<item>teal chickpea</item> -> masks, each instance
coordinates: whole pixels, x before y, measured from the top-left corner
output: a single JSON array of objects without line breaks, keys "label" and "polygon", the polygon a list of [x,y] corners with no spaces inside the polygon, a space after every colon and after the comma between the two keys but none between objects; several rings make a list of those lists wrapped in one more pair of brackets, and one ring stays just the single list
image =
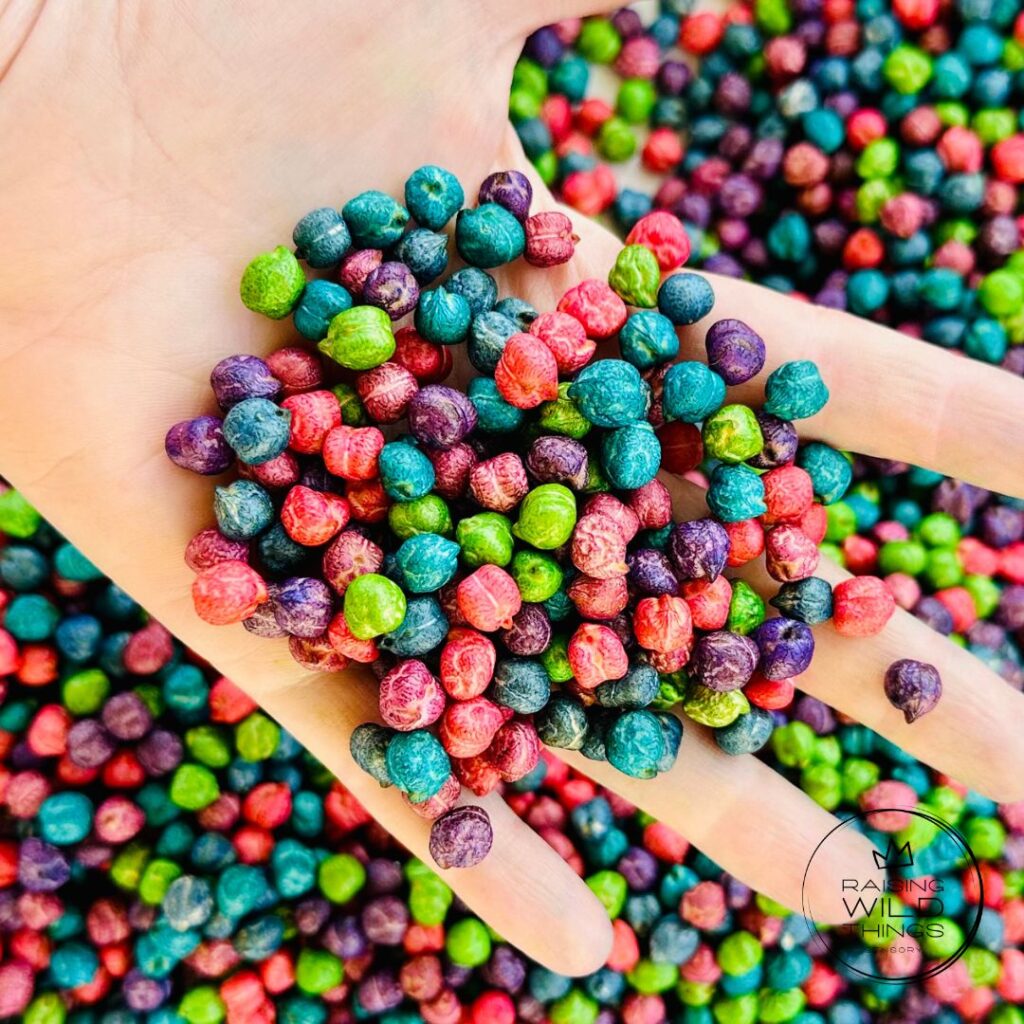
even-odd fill
[{"label": "teal chickpea", "polygon": [[418,224],[432,231],[440,231],[461,208],[465,198],[463,188],[453,173],[436,165],[424,165],[413,172],[407,180],[404,187],[405,204],[409,212]]},{"label": "teal chickpea", "polygon": [[385,249],[395,244],[401,238],[409,219],[409,212],[391,197],[380,191],[368,190],[348,201],[342,209],[342,214],[351,234],[355,247],[363,249]]},{"label": "teal chickpea", "polygon": [[693,361],[675,363],[666,373],[663,383],[662,403],[665,417],[688,423],[699,423],[721,406],[726,396],[726,385],[721,377],[702,363]]},{"label": "teal chickpea", "polygon": [[336,266],[351,246],[351,237],[344,219],[338,211],[330,207],[322,207],[314,210],[304,216],[295,226],[292,237],[297,257],[305,260],[311,268],[320,269]]},{"label": "teal chickpea", "polygon": [[606,434],[602,441],[601,454],[601,466],[608,481],[616,489],[631,490],[642,487],[654,479],[660,466],[661,458],[661,447],[653,428],[646,421],[621,427]]},{"label": "teal chickpea", "polygon": [[677,326],[686,326],[697,322],[709,314],[714,305],[715,299],[712,287],[701,275],[685,272],[667,277],[661,284],[657,297],[658,310]]},{"label": "teal chickpea", "polygon": [[679,353],[679,340],[672,322],[663,314],[650,310],[638,310],[630,316],[620,331],[619,342],[623,357],[640,370],[647,370],[674,359]]},{"label": "teal chickpea", "polygon": [[422,292],[414,316],[415,328],[425,340],[438,344],[450,345],[457,344],[464,340],[470,328],[472,315],[469,303],[463,296],[449,291],[443,286]]},{"label": "teal chickpea", "polygon": [[429,458],[413,445],[399,441],[386,443],[380,453],[378,461],[381,484],[388,495],[397,502],[409,502],[427,496],[435,485],[435,471]]},{"label": "teal chickpea", "polygon": [[306,285],[292,313],[296,330],[310,341],[320,341],[326,337],[331,322],[336,316],[352,307],[352,296],[342,285],[322,279],[315,279]]},{"label": "teal chickpea", "polygon": [[521,255],[525,247],[525,234],[522,225],[511,212],[496,203],[489,202],[473,210],[465,209],[460,212],[456,221],[456,246],[463,259],[472,266],[488,269],[511,262]]},{"label": "teal chickpea", "polygon": [[413,593],[431,593],[440,589],[454,577],[458,567],[459,545],[453,541],[432,533],[423,533],[407,539],[401,545],[396,553],[396,559],[405,588]]},{"label": "teal chickpea", "polygon": [[783,364],[770,374],[766,382],[764,411],[782,419],[793,420],[811,417],[820,411],[828,401],[829,393],[815,364],[808,360],[797,360]]},{"label": "teal chickpea", "polygon": [[588,422],[606,428],[620,427],[644,419],[649,403],[649,388],[634,365],[623,360],[609,359],[597,361],[583,368],[569,387],[567,394]]}]

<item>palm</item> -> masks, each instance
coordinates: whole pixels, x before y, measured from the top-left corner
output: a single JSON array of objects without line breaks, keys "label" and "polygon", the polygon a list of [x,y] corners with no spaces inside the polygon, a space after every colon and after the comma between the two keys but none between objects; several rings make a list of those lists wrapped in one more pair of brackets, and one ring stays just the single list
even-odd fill
[{"label": "palm", "polygon": [[[307,206],[339,203],[365,187],[397,191],[409,169],[426,162],[442,163],[472,184],[494,168],[524,163],[513,136],[502,125],[509,75],[529,13],[518,27],[500,27],[487,6],[468,27],[465,4],[408,4],[382,28],[371,4],[340,6],[331,0],[279,19],[275,3],[241,18],[200,3],[189,21],[162,8],[81,30],[49,7],[6,78],[1,138],[22,138],[28,119],[36,145],[0,161],[0,217],[9,257],[25,274],[5,276],[0,301],[10,317],[3,344],[1,469],[58,527],[190,646],[243,686],[334,771],[399,839],[422,855],[429,826],[355,768],[347,751],[349,731],[376,713],[373,681],[360,675],[310,676],[292,662],[284,646],[204,625],[193,614],[182,547],[210,518],[210,483],[175,470],[161,452],[165,428],[210,403],[207,372],[218,359],[236,352],[266,353],[292,337],[288,324],[271,324],[243,310],[235,286],[250,255],[281,242]],[[1023,443],[1020,384],[994,370],[964,364],[885,331],[737,283],[720,281],[715,316],[756,316],[775,364],[796,355],[818,359],[837,399],[808,428],[826,441],[978,477],[972,452]],[[816,660],[800,685],[974,787],[1004,798],[1020,797],[1024,753],[1017,739],[1022,700],[962,651],[943,643],[902,612],[876,642],[843,643],[823,629]],[[597,763],[579,762],[589,773],[676,827],[733,873],[793,907],[810,850],[830,828],[828,816],[754,758],[728,760],[699,728],[689,726],[677,767],[656,783],[636,783]],[[455,889],[508,939],[562,972],[590,971],[603,959],[610,936],[604,911],[558,857],[494,796],[485,799],[496,831],[496,850],[480,867],[448,876]],[[543,310],[580,277],[605,275],[619,243],[596,224],[576,224],[582,240],[573,264],[541,275],[518,265],[499,276],[504,294],[521,294]],[[894,657],[920,657],[938,664],[947,688],[939,709],[909,728],[881,696],[880,674]],[[60,104],[39,98],[38,83],[69,37],[86,38],[67,79],[90,88],[51,89]],[[994,467],[980,482],[1021,495],[1024,481],[1019,461]],[[700,495],[671,480],[683,516],[700,508]],[[741,400],[760,398],[757,380],[739,391]],[[763,591],[774,585],[756,570],[749,575]],[[683,345],[697,351],[701,335],[688,331]],[[494,898],[511,886],[517,900]]]}]

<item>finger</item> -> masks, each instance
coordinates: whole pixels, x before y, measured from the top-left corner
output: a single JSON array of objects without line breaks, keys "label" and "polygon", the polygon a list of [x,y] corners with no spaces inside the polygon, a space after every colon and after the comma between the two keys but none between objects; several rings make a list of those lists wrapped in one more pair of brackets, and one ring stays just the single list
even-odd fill
[{"label": "finger", "polygon": [[375,819],[380,820],[394,837],[439,874],[471,909],[507,941],[556,972],[572,976],[592,973],[606,961],[613,939],[608,914],[584,883],[542,838],[518,818],[496,793],[480,800],[467,792],[461,803],[475,803],[486,809],[494,831],[493,849],[479,865],[469,869],[443,870],[435,865],[428,851],[430,823],[409,810],[394,787],[383,789],[353,762],[347,740],[356,724],[376,719],[375,681],[366,670],[356,673],[308,676],[260,697],[263,707],[293,734],[301,736],[306,747],[340,778]]},{"label": "finger", "polygon": [[[783,362],[806,358],[815,361],[830,391],[830,401],[819,414],[799,424],[803,437],[823,440],[838,448],[926,467],[1007,494],[1024,497],[1024,419],[1018,412],[1024,405],[1024,380],[999,368],[955,354],[860,317],[793,299],[772,289],[732,278],[707,275],[715,289],[715,306],[704,320],[680,331],[681,358],[705,359],[704,334],[711,322],[731,317],[749,322],[765,339],[768,359],[762,372],[745,384],[730,388],[730,400],[761,405],[768,374]],[[602,226],[563,206],[580,238],[572,268],[574,281],[587,276],[605,278],[623,242]],[[540,284],[544,298],[561,283],[556,275],[545,274]],[[508,144],[518,156],[518,166],[529,166],[514,136]],[[550,200],[550,192],[533,176],[534,189]],[[984,452],[1006,453],[998,458],[978,458]]]},{"label": "finger", "polygon": [[590,761],[577,752],[557,751],[568,763],[681,833],[730,874],[794,911],[806,904],[814,907],[817,919],[824,924],[850,921],[842,902],[840,879],[875,876],[870,840],[846,828],[815,857],[815,849],[839,822],[761,760],[749,755],[731,757],[720,750],[707,730],[684,718],[684,735],[674,768],[652,780],[638,780],[624,775],[605,762]]},{"label": "finger", "polygon": [[[1024,380],[996,367],[958,355],[847,313],[805,303],[797,306],[791,298],[745,281],[713,277],[716,302],[709,321],[733,317],[747,320],[765,339],[769,357],[764,371],[754,380],[730,391],[737,400],[755,404],[762,402],[765,377],[780,363],[796,359],[815,360],[832,395],[821,413],[801,424],[801,433],[819,438],[837,447],[926,467],[1009,495],[1024,496],[1024,419],[1018,413],[1024,405]],[[704,323],[684,332],[690,358],[703,353]],[[989,452],[1004,454],[993,459],[978,456]]]},{"label": "finger", "polygon": [[438,873],[471,909],[505,939],[551,969],[570,976],[589,973],[604,964],[611,946],[610,920],[599,902],[578,876],[545,841],[517,817],[497,794],[481,800],[465,790],[462,803],[477,803],[487,810],[494,832],[492,851],[477,867],[443,871],[433,862],[428,847],[430,824],[406,806],[396,787],[383,788],[354,762],[348,746],[352,730],[363,722],[379,720],[376,681],[366,666],[354,665],[343,673],[309,673],[292,661],[286,643],[255,637],[241,629],[210,626],[197,620],[187,593],[167,605],[162,623],[238,684],[333,773],[398,841]]},{"label": "finger", "polygon": [[[841,712],[852,717],[899,745],[902,749],[994,800],[1013,801],[1024,798],[1024,745],[1019,741],[1024,725],[1024,697],[973,655],[942,637],[911,614],[899,609],[878,636],[860,639],[840,636],[828,622],[814,629],[815,649],[811,667],[795,680],[799,687]],[[944,689],[935,708],[909,725],[884,694],[883,681],[887,667],[905,657],[935,665],[941,676]],[[695,484],[662,474],[672,493],[675,514],[688,519],[707,513],[702,491]],[[768,575],[762,559],[729,573],[747,581],[768,599],[780,586]],[[824,556],[815,574],[834,585],[851,576]]]}]

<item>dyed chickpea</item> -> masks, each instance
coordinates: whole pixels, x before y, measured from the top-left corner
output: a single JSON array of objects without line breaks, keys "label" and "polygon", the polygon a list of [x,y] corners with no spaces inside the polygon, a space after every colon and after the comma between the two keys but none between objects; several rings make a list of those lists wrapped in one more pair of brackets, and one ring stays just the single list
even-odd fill
[{"label": "dyed chickpea", "polygon": [[727,632],[711,632],[702,637],[695,643],[689,669],[694,680],[711,690],[723,692],[739,689],[748,683],[757,667],[760,654],[758,646],[751,638]]},{"label": "dyed chickpea", "polygon": [[319,361],[314,354],[297,347],[285,347],[270,354],[265,361],[272,374],[282,384],[282,393],[286,396],[317,388],[322,382],[322,373]]},{"label": "dyed chickpea", "polygon": [[681,579],[686,580],[716,579],[724,568],[730,550],[728,533],[722,524],[710,517],[678,524],[674,529],[669,539],[669,554]]},{"label": "dyed chickpea", "polygon": [[808,668],[813,657],[814,647],[813,635],[807,624],[779,616],[761,623],[751,634],[760,652],[758,670],[765,679],[774,680],[788,679],[797,676]]},{"label": "dyed chickpea", "polygon": [[383,552],[378,546],[362,534],[353,530],[345,530],[337,536],[324,553],[322,564],[324,577],[337,594],[343,595],[348,586],[356,577],[365,573],[376,573],[381,567],[383,560]]},{"label": "dyed chickpea", "polygon": [[702,277],[696,274],[685,272],[665,278],[659,289],[657,299],[658,310],[677,326],[686,326],[697,322],[709,314],[715,302],[714,293],[709,283]]},{"label": "dyed chickpea", "polygon": [[772,578],[784,583],[804,579],[812,575],[817,568],[820,557],[817,544],[796,525],[782,524],[769,530],[766,535],[765,550],[766,567]]},{"label": "dyed chickpea", "polygon": [[525,234],[522,224],[508,210],[494,202],[487,202],[473,210],[463,209],[457,215],[455,241],[459,253],[467,263],[474,267],[493,268],[513,261],[523,253],[525,246]]},{"label": "dyed chickpea", "polygon": [[381,191],[367,190],[348,201],[341,211],[352,237],[354,244],[360,247],[376,247],[384,249],[396,243],[403,233],[409,218],[409,212],[392,198]]},{"label": "dyed chickpea", "polygon": [[[528,494],[529,484],[525,468],[519,456],[512,452],[507,452],[477,464],[471,469],[469,475],[469,492],[473,499],[481,506],[492,511],[501,512],[511,511]],[[544,485],[552,487],[561,485]]]},{"label": "dyed chickpea", "polygon": [[226,486],[216,488],[214,496],[214,513],[220,532],[231,540],[248,541],[261,533],[273,522],[274,510],[270,497],[264,489],[254,482],[240,479]]},{"label": "dyed chickpea", "polygon": [[281,523],[290,538],[303,546],[319,546],[326,543],[346,526],[351,516],[350,504],[343,496],[317,491],[299,484],[289,491],[282,506],[280,515]]},{"label": "dyed chickpea", "polygon": [[601,444],[601,468],[607,481],[612,487],[622,490],[632,490],[643,486],[654,479],[660,467],[661,457],[661,447],[657,436],[649,423],[642,421],[612,430],[605,435]]},{"label": "dyed chickpea", "polygon": [[548,435],[537,438],[531,445],[526,457],[526,466],[530,474],[541,483],[559,483],[567,485],[576,490],[580,490],[586,485],[588,478],[588,453],[583,445],[569,438],[555,435]]},{"label": "dyed chickpea", "polygon": [[715,322],[706,332],[705,341],[709,368],[719,374],[729,386],[742,384],[756,376],[763,368],[766,356],[764,340],[746,324],[739,320],[729,319]]},{"label": "dyed chickpea", "polygon": [[427,453],[434,467],[435,473],[435,492],[443,498],[452,500],[463,497],[468,489],[471,469],[478,463],[476,452],[467,443],[460,443],[441,451],[431,451]]},{"label": "dyed chickpea", "polygon": [[497,770],[502,781],[515,782],[527,776],[537,765],[540,759],[540,741],[536,728],[530,722],[519,719],[512,719],[504,724],[499,730],[485,756],[486,760]]},{"label": "dyed chickpea", "polygon": [[452,758],[472,758],[483,753],[488,747],[498,731],[505,723],[508,713],[499,708],[494,701],[482,696],[476,696],[454,703],[445,709],[438,734],[444,749]]},{"label": "dyed chickpea", "polygon": [[939,673],[932,665],[910,659],[902,659],[891,664],[885,673],[884,690],[887,698],[891,704],[902,712],[907,723],[911,723],[936,706],[942,694],[942,685]]},{"label": "dyed chickpea", "polygon": [[171,461],[181,468],[204,475],[217,475],[227,470],[234,463],[235,453],[223,432],[223,421],[217,417],[203,416],[177,423],[169,429],[165,438],[165,451]]},{"label": "dyed chickpea", "polygon": [[395,333],[396,347],[392,361],[410,372],[420,384],[431,384],[438,383],[446,378],[452,370],[453,362],[449,347],[431,343],[421,337],[413,326],[405,326]]},{"label": "dyed chickpea", "polygon": [[510,654],[524,656],[533,656],[542,654],[551,643],[552,629],[550,621],[542,605],[524,603],[518,613],[514,616],[512,626],[501,631],[501,640]]},{"label": "dyed chickpea", "polygon": [[679,584],[668,556],[663,552],[649,548],[639,548],[629,554],[627,561],[629,567],[628,582],[639,593],[656,595],[663,594],[675,594],[678,590]]},{"label": "dyed chickpea", "polygon": [[[406,793],[402,793],[403,800],[410,809],[420,817],[431,821],[435,821],[455,807],[462,794],[462,787],[457,777],[453,773],[435,795],[425,800],[418,802],[413,802]],[[405,921],[408,915],[406,911],[401,924],[403,935],[405,930]],[[396,946],[401,939],[402,935],[396,935]],[[398,903],[404,912],[405,907]],[[378,937],[376,941],[381,942]],[[396,932],[398,926],[396,922]]]},{"label": "dyed chickpea", "polygon": [[862,576],[844,580],[833,588],[833,626],[841,635],[853,637],[864,637],[876,635],[884,628],[895,611],[895,602],[884,582],[876,577]]},{"label": "dyed chickpea", "polygon": [[361,371],[371,369],[387,362],[395,351],[395,341],[388,313],[373,306],[361,305],[342,311],[331,320],[326,337],[318,343],[318,349],[325,355],[346,369]]},{"label": "dyed chickpea", "polygon": [[629,601],[629,593],[625,575],[602,579],[580,574],[573,579],[568,588],[567,593],[580,615],[591,619],[610,620],[625,610]]},{"label": "dyed chickpea", "polygon": [[455,808],[436,820],[431,830],[429,849],[433,859],[442,869],[468,868],[480,863],[490,851],[493,841],[493,832],[487,812],[476,806],[470,805]]},{"label": "dyed chickpea", "polygon": [[386,443],[379,454],[378,463],[381,484],[389,497],[398,502],[408,502],[425,496],[432,490],[435,478],[432,464],[426,456],[414,446],[400,441]]},{"label": "dyed chickpea", "polygon": [[187,566],[194,572],[200,572],[220,562],[229,560],[247,562],[249,554],[249,544],[243,541],[232,540],[222,535],[214,528],[205,528],[194,535],[187,545],[184,558]]},{"label": "dyed chickpea", "polygon": [[670,524],[672,512],[670,493],[665,485],[659,479],[654,479],[641,487],[632,491],[628,497],[628,506],[637,518],[638,527],[645,529],[660,529]]},{"label": "dyed chickpea", "polygon": [[341,409],[337,398],[331,391],[317,390],[290,396],[281,403],[281,407],[288,410],[291,416],[289,442],[289,448],[301,454],[316,454],[321,451],[327,432],[341,424]]},{"label": "dyed chickpea", "polygon": [[483,180],[478,193],[478,204],[495,203],[503,207],[519,220],[526,221],[532,200],[532,187],[526,175],[516,170],[494,172]]},{"label": "dyed chickpea", "polygon": [[633,629],[638,643],[646,649],[665,653],[689,647],[693,640],[691,612],[684,599],[674,596],[662,595],[657,597],[642,598],[637,604],[633,614]]},{"label": "dyed chickpea", "polygon": [[660,268],[653,252],[642,245],[626,245],[619,253],[608,277],[609,286],[629,305],[650,308],[656,305],[660,280]]},{"label": "dyed chickpea", "polygon": [[756,417],[749,407],[732,403],[717,410],[704,420],[702,435],[703,446],[706,455],[724,462],[738,463],[754,457],[762,450],[764,443]]},{"label": "dyed chickpea", "polygon": [[525,242],[524,257],[527,263],[535,267],[548,268],[568,262],[572,257],[579,238],[574,232],[572,222],[565,214],[558,211],[536,213],[524,222]]},{"label": "dyed chickpea", "polygon": [[370,248],[364,248],[351,251],[342,258],[339,268],[339,281],[352,295],[361,296],[369,274],[383,263],[384,254],[380,249]]},{"label": "dyed chickpea", "polygon": [[511,576],[498,566],[487,564],[480,567],[458,584],[457,593],[457,604],[462,615],[471,626],[484,632],[493,632],[501,628],[509,628],[522,603],[520,594]]},{"label": "dyed chickpea", "polygon": [[700,580],[682,584],[681,594],[690,608],[693,623],[696,628],[703,630],[718,630],[724,628],[727,622],[732,600],[732,586],[726,577],[720,575],[712,581]]},{"label": "dyed chickpea", "polygon": [[365,302],[384,311],[392,322],[401,319],[416,308],[420,294],[419,284],[415,276],[405,263],[397,261],[382,262],[367,277],[363,288],[362,297]]},{"label": "dyed chickpea", "polygon": [[350,630],[357,639],[366,640],[391,632],[400,626],[406,614],[406,599],[400,588],[390,580],[376,573],[362,573],[349,582],[344,594],[344,614]]},{"label": "dyed chickpea", "polygon": [[606,282],[594,279],[587,279],[567,291],[558,302],[557,310],[571,315],[582,324],[588,337],[598,340],[609,338],[618,332],[627,319],[627,310],[624,302]]},{"label": "dyed chickpea", "polygon": [[442,385],[428,385],[419,389],[410,401],[407,411],[410,432],[428,448],[444,449],[460,442],[473,431],[477,423],[477,411],[468,397],[458,390]]},{"label": "dyed chickpea", "polygon": [[620,771],[632,777],[650,779],[658,774],[659,764],[666,753],[666,742],[661,723],[655,715],[645,710],[630,710],[619,716],[609,730],[606,742],[609,762]]},{"label": "dyed chickpea", "polygon": [[501,396],[512,405],[521,409],[532,409],[546,401],[551,401],[558,397],[558,366],[554,355],[543,341],[531,334],[519,333],[511,336],[506,343],[494,372],[494,378]]},{"label": "dyed chickpea", "polygon": [[455,700],[469,700],[484,694],[492,679],[496,662],[496,652],[493,642],[481,633],[470,629],[452,630],[440,656],[440,678],[446,692]]},{"label": "dyed chickpea", "polygon": [[405,416],[409,403],[418,390],[416,378],[406,369],[393,362],[386,362],[358,376],[356,388],[367,413],[377,422],[383,424],[396,422]]},{"label": "dyed chickpea", "polygon": [[408,732],[429,726],[440,718],[445,709],[446,699],[440,684],[423,662],[415,659],[409,659],[400,662],[380,680],[379,705],[381,717],[386,725],[402,732]]},{"label": "dyed chickpea", "polygon": [[631,314],[619,334],[619,342],[623,357],[640,370],[647,370],[675,359],[679,351],[679,340],[673,324],[659,312],[641,309]]},{"label": "dyed chickpea", "polygon": [[578,320],[566,313],[560,312],[540,314],[530,325],[529,333],[539,338],[550,350],[555,359],[559,373],[572,374],[583,368],[592,359],[596,349],[596,343],[587,337],[584,328]]},{"label": "dyed chickpea", "polygon": [[288,488],[297,483],[300,477],[300,467],[297,459],[291,452],[287,451],[273,459],[255,466],[246,466],[243,472],[245,476],[249,477],[267,489],[283,489]]},{"label": "dyed chickpea", "polygon": [[661,271],[666,273],[679,268],[686,262],[690,254],[690,240],[679,218],[663,210],[657,210],[639,219],[630,230],[626,238],[626,245],[643,245],[654,253]]},{"label": "dyed chickpea", "polygon": [[298,258],[306,261],[311,268],[320,269],[337,265],[351,244],[351,238],[346,223],[338,211],[330,207],[322,207],[314,210],[302,217],[295,226],[292,236]]},{"label": "dyed chickpea", "polygon": [[337,425],[328,432],[324,439],[322,449],[323,460],[328,472],[347,481],[365,481],[375,479],[379,472],[378,460],[385,443],[384,434],[376,427],[357,427]]},{"label": "dyed chickpea", "polygon": [[670,367],[663,382],[662,407],[667,420],[680,420],[688,424],[700,422],[720,407],[725,399],[726,387],[722,378],[702,363],[684,360]]},{"label": "dyed chickpea", "polygon": [[311,639],[320,637],[326,632],[332,616],[332,598],[329,588],[321,580],[303,577],[292,577],[284,581],[275,588],[272,598],[275,619],[280,627],[290,635]]},{"label": "dyed chickpea", "polygon": [[631,364],[622,360],[609,359],[596,362],[580,371],[568,390],[568,395],[576,404],[583,415],[592,423],[605,428],[621,427],[640,421],[646,414],[649,403],[649,391],[638,370]]},{"label": "dyed chickpea", "polygon": [[766,515],[767,521],[798,521],[813,503],[814,491],[812,480],[809,474],[797,466],[788,465],[771,470],[762,477],[765,493]]},{"label": "dyed chickpea", "polygon": [[338,653],[348,659],[357,663],[368,664],[377,660],[379,656],[379,651],[376,644],[372,639],[360,640],[352,634],[341,611],[332,618],[327,630],[327,637],[333,649]]},{"label": "dyed chickpea", "polygon": [[829,393],[815,364],[804,359],[783,364],[770,374],[766,383],[764,412],[789,420],[807,418],[819,412],[828,401]]},{"label": "dyed chickpea", "polygon": [[629,667],[628,657],[617,635],[607,626],[591,623],[584,623],[577,628],[569,642],[568,655],[570,666],[577,684],[585,690],[592,690],[605,681],[623,678]]},{"label": "dyed chickpea", "polygon": [[252,615],[258,606],[268,599],[267,587],[261,576],[243,561],[225,560],[216,563],[201,571],[192,584],[192,597],[196,612],[203,620],[215,625],[225,625],[240,622]]},{"label": "dyed chickpea", "polygon": [[724,527],[729,541],[729,552],[726,564],[731,567],[737,567],[748,563],[761,555],[764,551],[765,539],[765,533],[760,521],[755,518],[728,524]]},{"label": "dyed chickpea", "polygon": [[579,520],[573,533],[571,555],[574,565],[582,572],[594,578],[603,579],[626,575],[628,568],[625,560],[627,543],[618,524],[609,516],[598,513],[588,513]]},{"label": "dyed chickpea", "polygon": [[259,255],[249,263],[244,272],[240,284],[240,294],[243,304],[249,309],[274,319],[281,319],[289,314],[299,297],[306,282],[305,276],[295,256],[285,246],[279,246],[271,252]]},{"label": "dyed chickpea", "polygon": [[221,408],[226,410],[246,398],[259,398],[274,399],[280,394],[282,386],[265,361],[254,356],[244,354],[226,357],[217,363],[211,372],[210,383],[215,397]]},{"label": "dyed chickpea", "polygon": [[448,757],[435,737],[422,730],[403,733],[396,733],[388,744],[385,757],[388,774],[395,785],[417,803],[432,797],[444,786],[451,774],[451,765]]},{"label": "dyed chickpea", "polygon": [[435,165],[424,165],[412,173],[405,183],[405,204],[411,214],[419,224],[434,231],[442,229],[462,206],[465,198],[462,186],[451,172]]}]

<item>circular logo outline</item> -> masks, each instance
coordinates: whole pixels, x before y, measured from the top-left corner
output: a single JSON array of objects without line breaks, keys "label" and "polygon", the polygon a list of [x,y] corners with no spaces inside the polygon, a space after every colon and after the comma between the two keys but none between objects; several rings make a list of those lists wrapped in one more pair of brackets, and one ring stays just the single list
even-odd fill
[{"label": "circular logo outline", "polygon": [[[979,929],[984,908],[984,882],[978,860],[962,835],[951,825],[939,818],[917,809],[899,808],[876,808],[870,811],[852,813],[834,826],[815,847],[808,861],[801,883],[801,908],[804,919],[832,957],[842,963],[845,968],[862,977],[874,981],[895,984],[927,980],[947,969],[964,955],[976,936]],[[912,815],[929,822],[937,827],[953,840],[964,853],[977,879],[979,888],[978,899],[973,924],[965,933],[962,943],[952,955],[929,968],[911,975],[891,977],[862,970],[847,961],[827,939],[828,931],[822,931],[808,912],[807,880],[815,858],[828,839],[839,830],[848,826],[855,820],[867,821],[870,816],[878,813],[899,813]]]}]

